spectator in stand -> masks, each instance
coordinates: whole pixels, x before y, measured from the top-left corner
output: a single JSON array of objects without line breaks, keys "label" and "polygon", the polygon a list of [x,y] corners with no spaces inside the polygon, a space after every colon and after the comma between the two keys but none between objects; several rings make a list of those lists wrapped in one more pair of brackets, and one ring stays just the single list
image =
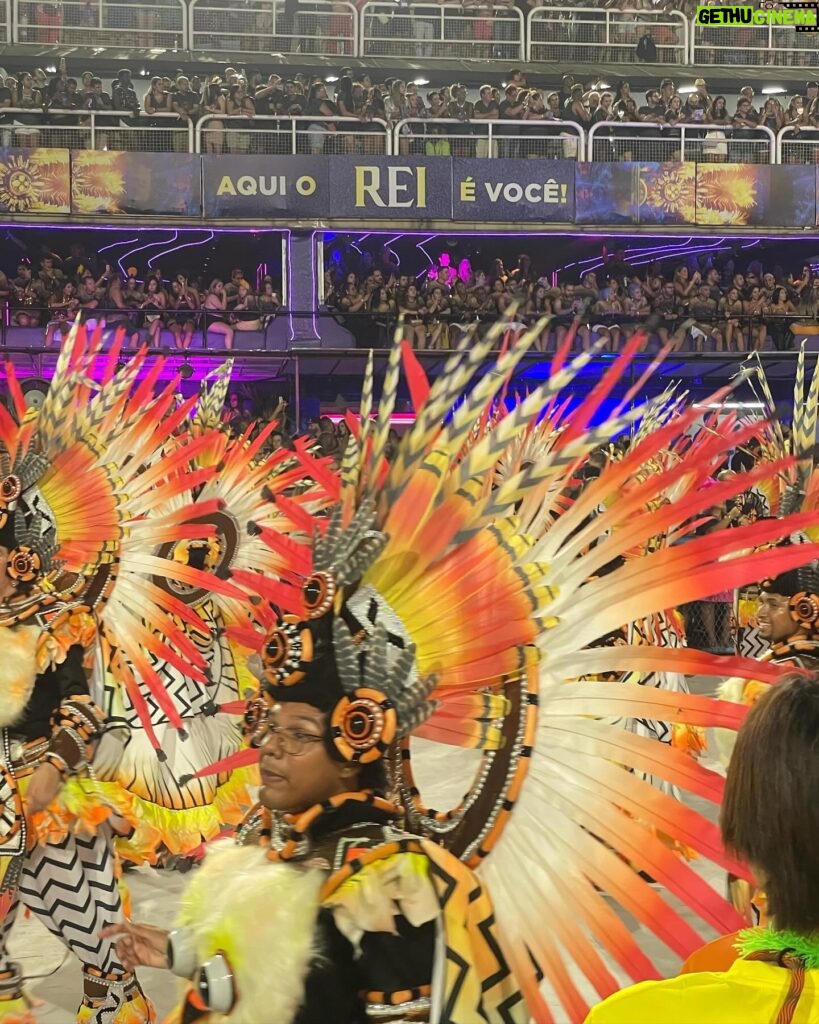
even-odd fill
[{"label": "spectator in stand", "polygon": [[[592,119],[592,123],[596,124],[604,121],[607,122],[615,120],[616,115],[613,109],[613,102],[614,98],[612,92],[606,91],[600,95],[600,103]],[[551,95],[549,98],[551,102]]]},{"label": "spectator in stand", "polygon": [[325,142],[328,134],[335,133],[337,125],[331,119],[338,116],[338,108],[328,97],[324,82],[315,82],[310,88],[307,100],[306,114],[317,119],[308,125],[308,136],[311,154],[318,155],[325,151]]},{"label": "spectator in stand", "polygon": [[730,114],[727,109],[725,96],[717,95],[714,99],[706,114],[706,119],[709,124],[730,127],[732,119]]},{"label": "spectator in stand", "polygon": [[754,105],[755,92],[752,86],[746,85],[739,90],[739,97],[748,99],[751,105],[751,109],[756,116],[759,113]]},{"label": "spectator in stand", "polygon": [[660,124],[664,123],[666,108],[660,101],[660,92],[656,89],[651,89],[646,92],[646,103],[638,109],[638,113],[640,120]]},{"label": "spectator in stand", "polygon": [[207,122],[203,130],[202,135],[206,153],[219,154],[223,152],[225,134],[224,130],[227,113],[227,90],[224,86],[219,76],[213,76],[205,80],[202,92],[202,102],[201,113],[214,119]]},{"label": "spectator in stand", "polygon": [[247,280],[242,279],[239,284],[236,300],[229,304],[230,316],[230,322],[233,326],[235,331],[241,332],[246,331],[258,331],[263,327],[257,300]]},{"label": "spectator in stand", "polygon": [[278,311],[281,304],[278,296],[274,289],[273,279],[268,275],[263,278],[262,283],[262,289],[257,300],[260,313],[262,317],[268,320],[274,317]]},{"label": "spectator in stand", "polygon": [[322,455],[336,458],[339,453],[339,443],[334,424],[330,418],[326,416],[321,416],[318,421],[319,431],[317,437],[317,441]]},{"label": "spectator in stand", "polygon": [[163,313],[168,307],[168,299],[160,279],[152,274],[145,282],[145,296],[141,306],[144,313],[144,324],[147,330],[148,340],[152,346],[158,345],[161,330],[163,323]]},{"label": "spectator in stand", "polygon": [[251,133],[247,131],[237,131],[236,128],[245,128],[251,126],[256,110],[253,98],[248,94],[245,82],[241,80],[229,88],[226,104],[227,113],[232,130],[227,137],[228,150],[232,153],[246,153],[250,151],[252,139]]},{"label": "spectator in stand", "polygon": [[752,106],[751,100],[746,96],[740,96],[737,103],[736,111],[733,117],[732,122],[735,128],[751,128],[756,127],[759,122],[759,118]]},{"label": "spectator in stand", "polygon": [[[455,84],[450,88],[450,101],[446,111],[448,117],[463,123],[468,122],[472,119],[474,111],[473,104],[467,100],[467,90],[463,85]],[[452,155],[456,157],[467,157],[473,155],[471,140],[463,135],[470,136],[471,132],[460,124],[451,126],[454,137],[452,145]]]},{"label": "spectator in stand", "polygon": [[423,299],[415,283],[410,283],[398,306],[398,312],[404,317],[405,339],[413,347],[423,351],[427,346],[427,333],[424,318],[427,312]]},{"label": "spectator in stand", "polygon": [[22,327],[33,326],[38,326],[40,322],[40,311],[39,304],[41,292],[36,286],[32,276],[31,266],[26,262],[21,262],[17,268],[17,275],[11,282],[12,290],[11,294],[12,314],[12,319],[15,324]]},{"label": "spectator in stand", "polygon": [[225,349],[231,350],[233,346],[234,329],[227,321],[227,298],[224,284],[219,278],[215,278],[211,283],[201,306],[205,312],[204,319],[205,341],[206,348],[210,347],[210,335],[218,335],[223,337]]},{"label": "spectator in stand", "polygon": [[[473,109],[473,118],[478,121],[495,121],[499,119],[499,105],[493,96],[491,85],[483,85],[479,92],[479,98]],[[481,129],[481,133],[478,137],[476,143],[476,157],[497,157],[498,153],[497,141],[493,138],[490,146],[488,135],[488,130]]]},{"label": "spectator in stand", "polygon": [[131,72],[128,68],[119,71],[112,89],[112,97],[113,109],[120,111],[131,111],[136,118],[139,112],[139,102],[131,80]]},{"label": "spectator in stand", "polygon": [[774,289],[765,312],[768,318],[767,325],[767,330],[777,351],[782,351],[791,347],[792,337],[790,330],[791,321],[784,319],[797,313],[796,307],[790,299],[787,288],[779,287]]},{"label": "spectator in stand", "polygon": [[622,115],[625,111],[626,101],[631,98],[630,85],[629,81],[623,81],[618,84],[615,96],[615,100],[613,106],[614,112],[622,119]]},{"label": "spectator in stand", "polygon": [[772,130],[775,134],[785,126],[785,115],[780,102],[776,97],[770,97],[766,99],[760,115],[760,123]]},{"label": "spectator in stand", "polygon": [[196,291],[188,286],[187,278],[180,273],[171,283],[171,293],[169,305],[169,313],[166,320],[169,329],[174,338],[176,349],[185,350],[190,348],[196,324],[199,301]]},{"label": "spectator in stand", "polygon": [[396,79],[391,84],[389,92],[384,101],[386,116],[390,123],[394,125],[408,116],[408,108],[406,98],[406,92],[407,86],[404,80]]},{"label": "spectator in stand", "polygon": [[[499,105],[499,120],[521,120],[525,112],[525,92],[516,85],[507,85],[505,92],[505,98]],[[514,158],[520,156],[520,144],[519,139],[513,137],[519,135],[519,129],[515,127],[504,128],[498,127],[498,134],[503,133],[500,143],[500,157]]]},{"label": "spectator in stand", "polygon": [[[151,79],[150,87],[143,100],[143,109],[146,114],[152,116],[158,114],[171,112],[171,104],[170,95],[165,88],[161,77],[155,76]],[[148,125],[160,128],[164,123],[159,117],[149,121]]]},{"label": "spectator in stand", "polygon": [[695,87],[695,92],[699,99],[700,106],[706,109],[711,103],[711,99],[705,79],[701,78],[697,78],[694,83]]},{"label": "spectator in stand", "polygon": [[746,335],[743,325],[742,316],[745,312],[738,287],[731,287],[719,303],[719,312],[723,320],[722,334],[728,351],[732,351],[732,345],[736,342],[736,351],[745,352],[747,347],[746,342]]},{"label": "spectator in stand", "polygon": [[49,348],[58,337],[60,341],[67,335],[80,307],[80,303],[76,293],[76,287],[73,281],[66,281],[52,292],[48,301],[49,315],[44,344]]},{"label": "spectator in stand", "polygon": [[[200,98],[191,88],[189,78],[185,75],[179,75],[176,80],[176,88],[169,99],[172,111],[177,114],[180,119],[187,122],[196,122],[202,113]],[[180,141],[184,141],[183,136],[179,135]]]},{"label": "spectator in stand", "polygon": [[704,123],[707,106],[706,101],[700,93],[696,91],[687,96],[682,108],[683,117],[687,123]]},{"label": "spectator in stand", "polygon": [[588,110],[583,102],[583,86],[578,84],[572,87],[571,96],[567,106],[564,107],[563,118],[564,120],[573,122],[585,129],[590,125],[590,118]]},{"label": "spectator in stand", "polygon": [[54,266],[54,255],[51,253],[47,253],[40,259],[40,269],[37,276],[38,282],[45,293],[49,295],[61,288],[65,280],[63,272]]}]

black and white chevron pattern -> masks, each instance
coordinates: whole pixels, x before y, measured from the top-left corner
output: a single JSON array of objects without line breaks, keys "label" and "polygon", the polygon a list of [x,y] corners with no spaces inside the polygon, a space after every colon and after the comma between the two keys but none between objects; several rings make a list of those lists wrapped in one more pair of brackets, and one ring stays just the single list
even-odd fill
[{"label": "black and white chevron pattern", "polygon": [[[106,973],[124,971],[116,956],[112,942],[99,937],[100,928],[122,919],[122,905],[115,874],[114,856],[105,829],[93,837],[70,836],[60,845],[39,844],[27,855],[19,886],[19,898],[55,936],[65,943],[84,965],[92,966]],[[3,940],[7,933],[4,921]]]},{"label": "black and white chevron pattern", "polygon": [[[185,675],[176,667],[161,659],[149,654],[150,660],[168,695],[182,718],[189,719],[200,714],[207,703],[228,701],[238,697],[238,677],[230,645],[224,634],[224,620],[212,600],[206,600],[194,608],[202,623],[201,629],[194,629],[185,623],[179,622],[190,640],[204,656],[212,685],[206,688]],[[140,719],[128,695],[123,692],[117,695],[117,687],[110,678],[106,686],[106,706],[109,715],[120,715],[117,709],[118,699],[122,701],[124,718],[132,729],[141,728]],[[151,723],[155,728],[167,724],[167,716],[147,686],[138,680],[140,691],[148,707]]]}]

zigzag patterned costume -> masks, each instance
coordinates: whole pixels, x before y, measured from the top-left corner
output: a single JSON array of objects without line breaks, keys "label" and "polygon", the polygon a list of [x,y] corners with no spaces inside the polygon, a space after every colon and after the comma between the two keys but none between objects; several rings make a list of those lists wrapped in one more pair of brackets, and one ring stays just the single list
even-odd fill
[{"label": "zigzag patterned costume", "polygon": [[[713,825],[647,781],[649,775],[718,802],[723,779],[678,750],[620,729],[614,718],[645,718],[693,726],[738,727],[743,710],[712,699],[605,681],[606,672],[758,673],[757,663],[648,644],[596,647],[598,638],[661,609],[798,564],[788,549],[746,552],[805,524],[806,517],[765,523],[648,551],[650,537],[684,535],[692,518],[766,474],[706,486],[727,451],[753,431],[729,416],[675,465],[647,473],[657,456],[698,419],[699,409],[677,411],[570,501],[565,500],[590,451],[651,410],[631,406],[634,388],[600,427],[589,425],[626,370],[635,341],[569,416],[550,449],[493,489],[484,482],[523,433],[566,398],[564,390],[593,354],[564,365],[568,346],[556,355],[549,380],[507,412],[494,403],[543,324],[539,324],[470,385],[503,330],[502,324],[481,342],[469,337],[449,358],[444,373],[431,387],[410,352],[405,367],[417,415],[390,465],[384,455],[401,361],[398,347],[391,355],[379,410],[371,420],[372,373],[365,380],[360,423],[349,418],[352,436],[343,457],[339,499],[326,519],[292,519],[302,535],[260,534],[285,560],[281,573],[257,586],[270,603],[233,636],[260,649],[261,694],[247,707],[248,733],[266,758],[297,774],[298,757],[317,743],[342,775],[363,765],[358,787],[308,807],[276,810],[275,793],[245,822],[239,845],[213,849],[191,885],[169,953],[174,969],[193,983],[175,1021],[298,1024],[401,1019],[453,1024],[553,1019],[550,998],[558,999],[572,1020],[583,1020],[590,999],[580,975],[600,997],[619,988],[615,966],[637,981],[659,974],[611,903],[624,907],[682,958],[702,944],[699,933],[637,871],[647,872],[712,928],[737,928],[740,918],[659,836],[663,835],[741,873],[719,844]],[[450,750],[454,778],[477,758],[476,772],[456,808],[434,810],[427,786],[422,797],[410,757],[421,739]],[[527,535],[516,513],[529,496],[561,513],[541,537]],[[291,706],[309,709],[321,735],[285,728]],[[367,789],[366,774],[386,758],[392,785],[381,793]],[[675,501],[655,504],[683,479],[687,483]],[[127,926],[122,942],[146,934]]]},{"label": "zigzag patterned costume", "polygon": [[[292,529],[275,502],[303,473],[290,453],[284,451],[265,461],[258,456],[276,422],[271,422],[251,440],[251,430],[233,440],[220,422],[232,367],[231,360],[214,373],[213,385],[203,382],[200,398],[189,423],[184,425],[194,438],[210,437],[209,445],[195,457],[189,489],[175,497],[171,509],[190,508],[192,521],[213,531],[209,538],[168,541],[158,546],[155,553],[180,565],[194,565],[215,582],[231,580],[229,591],[157,576],[155,584],[183,607],[174,617],[177,631],[200,656],[205,678],[193,676],[184,662],[149,651],[150,665],[162,688],[161,703],[132,664],[127,665],[143,702],[138,705],[120,683],[122,655],[108,649],[104,705],[110,726],[94,761],[98,779],[127,790],[134,798],[140,825],[127,842],[117,845],[124,857],[134,861],[153,860],[161,847],[180,857],[192,854],[226,827],[238,825],[252,805],[247,788],[258,784],[256,769],[245,765],[216,774],[198,774],[206,765],[227,759],[242,747],[241,715],[216,714],[217,709],[246,698],[256,685],[244,667],[247,655],[230,638],[228,627],[244,617],[260,574],[274,574],[282,559],[248,530],[249,523],[285,532]],[[315,483],[291,498],[294,507],[315,511],[329,500]],[[337,482],[303,451],[304,462],[337,492]],[[143,551],[135,552],[134,561],[142,560]],[[157,507],[156,516],[169,510]]]},{"label": "zigzag patterned costume", "polygon": [[[8,551],[0,613],[4,652],[0,678],[0,799],[3,825],[0,840],[0,915],[3,921],[0,960],[0,1022],[31,1021],[23,996],[19,969],[8,961],[4,945],[21,900],[76,954],[84,966],[85,994],[76,1019],[109,1024],[143,1024],[153,1017],[133,975],[121,966],[110,940],[99,937],[100,928],[123,915],[110,840],[112,822],[124,828],[139,823],[133,795],[117,787],[101,787],[91,765],[107,724],[105,713],[91,699],[86,668],[98,641],[117,651],[120,680],[136,706],[141,702],[128,666],[135,666],[148,678],[153,698],[167,705],[160,681],[150,675],[149,655],[186,660],[201,676],[203,660],[174,623],[181,607],[155,581],[180,580],[189,585],[237,592],[206,574],[153,553],[158,544],[212,535],[190,519],[213,508],[188,508],[176,501],[193,483],[185,471],[214,439],[210,435],[178,437],[175,432],[191,411],[191,402],[176,409],[176,380],[157,390],[160,362],[138,380],[146,365],[143,351],[118,371],[119,343],[103,358],[100,341],[75,328],[63,346],[49,391],[40,409],[27,411],[12,366],[7,367],[13,414],[0,408],[0,546]],[[37,814],[30,804],[35,791],[57,796]],[[198,483],[206,482],[211,473],[199,472]]]}]

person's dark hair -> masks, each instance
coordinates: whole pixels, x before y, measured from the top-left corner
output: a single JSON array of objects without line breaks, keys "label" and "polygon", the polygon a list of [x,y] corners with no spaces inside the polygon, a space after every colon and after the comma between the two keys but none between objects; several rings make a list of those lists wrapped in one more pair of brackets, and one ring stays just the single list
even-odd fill
[{"label": "person's dark hair", "polygon": [[359,789],[373,790],[376,795],[384,797],[388,793],[389,783],[386,765],[383,757],[373,762],[362,766],[358,781]]},{"label": "person's dark hair", "polygon": [[777,928],[805,933],[819,930],[819,887],[815,884],[819,873],[819,803],[815,797],[819,791],[819,672],[791,672],[765,693],[753,707],[738,734],[728,773],[720,820],[725,846],[752,866],[766,890],[769,909]]}]

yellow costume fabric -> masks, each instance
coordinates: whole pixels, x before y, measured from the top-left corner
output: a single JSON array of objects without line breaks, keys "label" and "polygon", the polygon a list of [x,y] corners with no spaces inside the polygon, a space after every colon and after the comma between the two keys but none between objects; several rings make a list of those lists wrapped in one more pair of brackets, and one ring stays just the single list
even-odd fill
[{"label": "yellow costume fabric", "polygon": [[[774,1021],[789,989],[789,971],[771,964],[740,959],[727,972],[690,974],[658,982],[645,982],[618,992],[590,1011],[585,1024],[758,1024],[767,1024]],[[793,1017],[793,1024],[819,1024],[819,968],[806,971],[804,989]]]}]

